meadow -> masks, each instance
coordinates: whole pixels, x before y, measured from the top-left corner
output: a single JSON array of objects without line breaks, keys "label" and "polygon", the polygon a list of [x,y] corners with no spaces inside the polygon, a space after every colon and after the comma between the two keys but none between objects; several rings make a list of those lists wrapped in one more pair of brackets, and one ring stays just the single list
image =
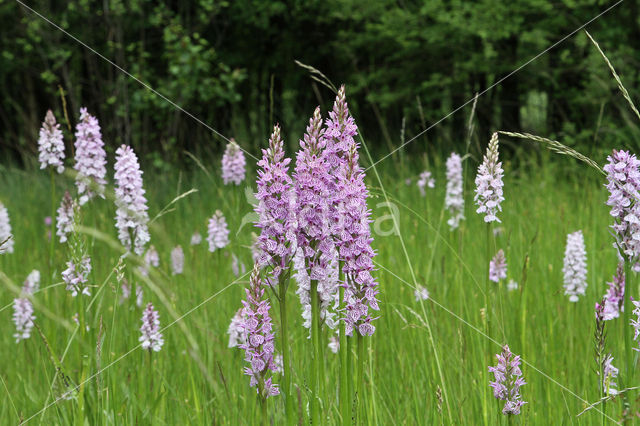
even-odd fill
[{"label": "meadow", "polygon": [[[38,169],[35,156],[19,167],[8,161],[0,166],[0,350],[0,424],[202,424],[241,425],[586,424],[631,423],[640,416],[640,386],[636,386],[640,316],[637,287],[640,252],[640,162],[633,153],[601,146],[598,138],[604,107],[603,102],[588,156],[551,139],[494,129],[490,140],[480,140],[474,130],[478,98],[511,73],[452,112],[472,104],[464,143],[455,150],[437,142],[423,143],[418,139],[449,116],[433,123],[406,141],[402,122],[401,143],[384,152],[361,132],[347,105],[345,85],[338,89],[316,68],[298,63],[315,81],[336,94],[332,108],[317,106],[304,133],[287,132],[275,124],[270,138],[256,144],[234,142],[124,70],[152,93],[214,132],[223,155],[195,155],[185,148],[182,163],[162,162],[157,154],[139,158],[132,147],[103,140],[99,117],[83,106],[79,116],[67,108],[64,88],[59,87],[62,110],[48,110],[38,136]],[[639,120],[640,114],[611,63],[589,34],[585,33],[611,72],[625,103]]]},{"label": "meadow", "polygon": [[[450,231],[444,206],[444,156],[426,154],[420,162],[393,157],[367,171],[368,184],[380,305],[375,334],[367,339],[362,424],[550,424],[598,424],[620,419],[626,401],[631,414],[638,409],[632,392],[578,416],[583,409],[603,396],[594,353],[594,304],[600,300],[617,265],[603,175],[569,157],[563,158],[525,142],[526,159],[515,167],[505,162],[504,202],[499,224],[488,225],[475,211],[473,196],[476,161],[470,157],[464,159],[465,218],[458,229]],[[69,250],[55,239],[51,266],[45,217],[51,215],[51,182],[47,171],[25,171],[7,167],[1,172],[2,202],[9,210],[16,251],[0,256],[3,283],[0,352],[3,361],[1,423],[76,424],[258,424],[263,418],[256,394],[242,370],[245,363],[240,348],[228,348],[227,328],[242,299],[252,265],[252,233],[258,232],[251,220],[256,165],[248,158],[248,177],[242,185],[222,185],[219,162],[199,162],[190,172],[143,174],[149,205],[151,240],[161,259],[146,280],[128,266],[123,273],[143,288],[144,303],[151,302],[158,309],[165,342],[159,353],[141,349],[138,342],[141,310],[131,299],[120,303],[122,295],[115,267],[125,251],[116,238],[114,200],[96,198],[85,206],[83,232],[94,265],[90,275],[91,297],[72,297],[59,277]],[[312,350],[292,282],[289,291],[288,317],[296,418],[307,424]],[[522,397],[526,402],[519,416],[504,416],[489,387],[487,367],[496,363],[495,356],[505,343],[524,360]],[[584,233],[588,263],[588,287],[578,303],[570,303],[563,293],[562,265],[567,233],[580,230]],[[11,302],[31,269],[42,272],[41,290],[33,296],[36,326],[30,338],[15,344]],[[342,423],[338,400],[339,357],[325,349],[321,407],[323,424]],[[190,245],[194,231],[206,236],[206,220],[218,209],[225,213],[230,229],[230,245],[210,254],[205,243]],[[613,353],[615,366],[624,360],[623,319],[619,318],[606,323],[606,351]],[[500,248],[506,253],[508,277],[496,284],[487,280],[487,254]],[[285,423],[283,397],[267,398],[269,423]],[[426,159],[436,180],[423,198],[415,183]],[[170,252],[177,243],[185,249],[184,274],[171,275]],[[71,176],[55,176],[56,200],[75,185]],[[88,331],[84,332],[71,318],[83,308]],[[429,299],[417,301],[413,291],[420,284],[429,291]],[[244,265],[237,277],[232,270],[233,255]],[[516,291],[507,289],[509,279],[519,283]],[[273,307],[277,347],[280,336]],[[330,332],[323,330],[322,341],[327,345]],[[362,153],[365,169],[372,162]],[[73,396],[64,393],[79,384]]]}]

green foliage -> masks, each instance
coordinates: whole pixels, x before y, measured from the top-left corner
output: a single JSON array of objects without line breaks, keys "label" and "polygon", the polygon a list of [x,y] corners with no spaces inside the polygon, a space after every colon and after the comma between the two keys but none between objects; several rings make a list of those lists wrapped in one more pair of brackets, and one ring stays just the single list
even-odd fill
[{"label": "green foliage", "polygon": [[[294,65],[295,58],[324,72],[335,84],[346,83],[350,105],[364,134],[376,140],[380,154],[398,145],[403,120],[406,141],[497,82],[611,5],[599,0],[576,0],[556,3],[540,0],[518,0],[509,2],[446,0],[398,2],[394,1],[316,0],[302,2],[245,0],[156,3],[137,0],[100,3],[79,0],[64,3],[32,2],[31,7],[213,128],[255,152],[266,140],[274,122],[282,124],[288,145],[296,145],[307,117],[317,104],[330,109],[333,95],[310,79],[306,70]],[[19,4],[2,1],[0,15],[5,43],[0,49],[1,135],[3,156],[31,164],[40,123],[48,107],[62,117],[58,84],[66,91],[72,124],[82,104],[99,117],[108,141],[131,144],[144,158],[151,153],[171,163],[182,157],[183,150],[204,154],[219,152],[222,144],[209,130]],[[582,33],[578,32],[478,98],[475,139],[482,145],[496,129],[542,133],[588,152],[611,146],[637,147],[640,131],[596,50]],[[624,2],[588,26],[613,63],[633,98],[640,84],[638,61],[640,34],[638,4]],[[470,104],[434,128],[407,149],[422,152],[425,144],[446,151],[452,146],[463,150]]]}]

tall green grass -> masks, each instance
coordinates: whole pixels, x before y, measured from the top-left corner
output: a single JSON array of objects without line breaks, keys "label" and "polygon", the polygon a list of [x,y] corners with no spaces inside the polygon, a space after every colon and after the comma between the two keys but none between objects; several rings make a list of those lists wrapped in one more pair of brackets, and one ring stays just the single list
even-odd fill
[{"label": "tall green grass", "polygon": [[[401,168],[390,159],[369,172],[373,229],[391,230],[393,226],[386,200],[398,208],[397,222],[400,234],[374,233],[381,305],[376,334],[366,342],[370,360],[364,371],[366,420],[370,424],[482,424],[482,397],[489,388],[486,378],[487,363],[505,342],[526,361],[523,370],[527,384],[521,389],[526,404],[517,420],[524,424],[600,424],[603,416],[594,409],[576,418],[586,405],[601,398],[593,353],[594,303],[600,299],[617,263],[601,174],[570,159],[551,161],[545,152],[541,161],[514,167],[506,163],[505,199],[495,247],[505,249],[510,277],[521,285],[518,291],[508,292],[505,282],[486,287],[486,226],[472,204],[472,180],[466,181],[466,219],[459,230],[450,233],[444,208],[444,158],[429,158],[437,186],[422,199],[415,185],[407,186],[404,179],[419,174],[418,167]],[[145,302],[152,301],[160,313],[166,343],[160,352],[151,354],[138,348],[141,309],[129,301],[119,305],[120,292],[113,271],[120,255],[114,225],[115,207],[110,200],[94,199],[85,212],[86,237],[94,268],[91,275],[92,298],[86,300],[89,330],[83,338],[72,318],[79,306],[61,284],[60,273],[68,256],[66,246],[56,243],[52,276],[48,269],[49,244],[43,219],[50,214],[50,182],[46,173],[9,169],[0,173],[0,200],[9,208],[15,240],[15,253],[0,256],[3,287],[0,298],[1,424],[13,424],[25,419],[42,424],[257,424],[261,415],[256,395],[242,372],[244,365],[242,350],[227,348],[227,327],[242,298],[248,275],[237,278],[231,272],[232,251],[251,270],[251,223],[239,229],[244,216],[252,211],[243,187],[223,187],[217,171],[144,175],[152,218],[177,196],[193,188],[198,189],[171,205],[152,225],[152,242],[160,253],[161,265],[148,281],[136,280],[144,288]],[[299,305],[291,287],[288,308],[292,354],[295,410],[307,423],[312,346],[302,323]],[[588,252],[589,286],[585,297],[573,305],[563,293],[561,272],[566,234],[582,228]],[[13,291],[34,267],[42,272],[42,290],[35,295],[37,327],[29,340],[15,344],[11,319]],[[229,223],[232,243],[220,252],[208,253],[206,243],[193,247],[188,244],[194,230],[206,235],[206,220],[217,208],[223,211]],[[323,419],[328,424],[339,424],[339,358],[325,348]],[[607,323],[607,351],[613,352],[615,366],[623,367],[622,318]],[[58,400],[66,389],[61,375],[82,386],[85,418],[79,418],[77,399]],[[171,277],[169,253],[176,243],[185,248],[185,274]],[[272,423],[284,423],[284,403],[276,396],[267,402]],[[489,396],[488,424],[506,423],[499,403]],[[416,302],[413,295],[414,278],[432,294],[429,301]],[[623,408],[620,399],[607,405],[606,414],[618,420]],[[491,335],[484,335],[483,311],[486,293]],[[57,195],[73,187],[72,179],[57,179]],[[473,177],[476,164],[466,159],[467,177]],[[130,265],[126,276],[135,278]]]}]

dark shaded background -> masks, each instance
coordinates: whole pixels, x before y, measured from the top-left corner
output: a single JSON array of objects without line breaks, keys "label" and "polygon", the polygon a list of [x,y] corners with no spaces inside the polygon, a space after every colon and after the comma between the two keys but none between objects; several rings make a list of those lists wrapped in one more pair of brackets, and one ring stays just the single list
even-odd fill
[{"label": "dark shaded background", "polygon": [[[295,58],[322,71],[337,85],[346,83],[349,103],[361,129],[379,157],[409,139],[614,3],[582,0],[555,2],[535,0],[493,1],[392,1],[384,0],[260,1],[256,0],[157,2],[137,1],[24,1],[31,7],[142,80],[226,136],[233,137],[253,153],[265,144],[273,122],[282,124],[287,142],[294,147],[316,104],[330,109],[333,93],[310,78],[308,71],[295,64]],[[38,130],[48,108],[52,108],[60,121],[64,119],[59,85],[65,92],[72,127],[83,105],[99,118],[110,151],[122,143],[131,144],[145,162],[161,169],[183,160],[185,149],[199,156],[218,154],[224,146],[211,132],[16,2],[0,1],[1,42],[0,47],[0,161],[35,166]],[[557,139],[599,159],[612,146],[637,149],[638,122],[629,109],[601,57],[583,33],[577,33],[478,99],[474,139],[484,145],[493,130],[526,131]],[[640,32],[637,1],[627,0],[587,27],[613,62],[634,100],[639,82]],[[463,150],[470,106],[458,112],[406,147],[410,154],[429,150]],[[66,131],[66,142],[71,148],[71,132]]]}]

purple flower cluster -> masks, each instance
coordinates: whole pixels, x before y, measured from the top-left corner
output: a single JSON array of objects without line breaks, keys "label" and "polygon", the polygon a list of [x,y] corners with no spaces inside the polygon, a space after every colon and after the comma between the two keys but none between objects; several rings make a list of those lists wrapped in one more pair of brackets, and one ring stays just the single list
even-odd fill
[{"label": "purple flower cluster", "polygon": [[474,200],[478,206],[477,213],[485,213],[484,222],[490,222],[494,221],[501,222],[496,215],[501,211],[501,203],[504,199],[503,194],[503,170],[499,161],[498,144],[498,134],[494,133],[491,139],[482,163],[479,167],[475,181],[476,187],[476,192]]},{"label": "purple flower cluster", "polygon": [[624,256],[633,264],[637,262],[640,254],[640,205],[638,201],[640,197],[640,162],[635,156],[627,151],[613,150],[612,155],[607,157],[608,163],[603,169],[607,174],[607,188],[610,194],[606,204],[611,207],[610,215],[614,217],[615,222],[612,226],[616,237],[617,245]]},{"label": "purple flower cluster", "polygon": [[22,293],[32,295],[38,291],[40,286],[41,276],[40,272],[34,269],[29,274],[25,280],[23,284]]},{"label": "purple flower cluster", "polygon": [[58,173],[64,172],[64,166],[63,162],[65,158],[63,136],[60,126],[56,121],[55,117],[51,110],[48,110],[41,128],[39,134],[38,144],[40,168],[44,169],[48,166],[55,167]]},{"label": "purple flower cluster", "polygon": [[[617,267],[616,273],[608,284],[608,289],[603,298],[603,304],[601,316],[603,320],[610,320],[619,317],[620,313],[624,310],[625,276],[624,271],[624,262],[620,262]],[[596,304],[596,309],[598,309],[598,304]]]},{"label": "purple flower cluster", "polygon": [[214,253],[216,249],[221,249],[229,244],[229,232],[225,218],[223,214],[219,209],[214,214],[210,219],[208,225],[208,233],[207,240],[209,244],[209,251]]},{"label": "purple flower cluster", "polygon": [[201,244],[202,240],[202,235],[198,232],[196,230],[192,236],[190,242],[191,245],[197,245]]},{"label": "purple flower cluster", "polygon": [[423,286],[422,285],[418,285],[416,289],[414,291],[414,295],[415,299],[418,303],[420,301],[428,300],[430,295],[429,291]]},{"label": "purple flower cluster", "polygon": [[235,314],[232,319],[229,325],[227,332],[229,336],[228,348],[238,347],[238,346],[247,344],[247,338],[244,326],[246,318],[243,313],[243,308],[240,308]]},{"label": "purple flower cluster", "polygon": [[242,314],[244,321],[242,328],[246,336],[246,343],[240,344],[240,348],[245,350],[245,359],[250,365],[244,369],[245,374],[251,377],[250,386],[255,386],[260,397],[264,399],[279,394],[278,385],[272,383],[272,378],[268,376],[270,370],[275,372],[276,368],[274,361],[274,335],[272,331],[273,326],[269,313],[270,306],[268,300],[264,299],[264,289],[260,277],[257,263],[251,275],[249,288],[246,289],[246,300],[242,301],[243,307]]},{"label": "purple flower cluster", "polygon": [[138,255],[142,255],[145,246],[150,240],[148,225],[147,201],[144,195],[142,176],[138,160],[133,150],[128,146],[123,145],[116,150],[115,177],[116,225],[120,242],[130,251],[132,251]]},{"label": "purple flower cluster", "polygon": [[580,296],[584,295],[587,287],[587,267],[586,250],[582,232],[580,230],[567,235],[567,242],[565,251],[564,264],[563,268],[565,295],[569,295],[569,301],[573,302],[577,302]]},{"label": "purple flower cluster", "polygon": [[13,318],[16,328],[16,332],[13,336],[16,340],[17,344],[20,340],[24,340],[29,338],[36,318],[34,314],[34,310],[31,301],[27,298],[18,298],[14,300],[13,307],[14,311]]},{"label": "purple flower cluster", "polygon": [[74,217],[77,204],[72,198],[69,192],[67,190],[62,199],[60,206],[57,210],[56,229],[56,234],[59,238],[61,243],[65,243],[67,240],[67,234],[73,232],[74,228]]},{"label": "purple flower cluster", "polygon": [[331,336],[329,341],[328,346],[332,353],[337,354],[339,350],[340,346],[339,337],[335,334]]},{"label": "purple flower cluster", "polygon": [[184,265],[184,252],[181,245],[177,245],[171,252],[171,266],[173,275],[178,275],[183,273]]},{"label": "purple flower cluster", "polygon": [[[332,155],[334,160],[338,161],[339,148],[335,148],[332,152],[325,150],[326,140],[323,136],[321,113],[318,106],[309,122],[306,133],[300,142],[301,150],[297,153],[296,165],[294,174],[297,211],[297,244],[302,260],[296,264],[305,271],[301,276],[308,275],[309,279],[319,283],[329,281],[329,265],[335,253],[332,231],[331,211],[334,185],[331,180],[329,159]],[[311,289],[306,287],[306,279],[298,281],[301,300],[310,300],[310,294],[308,297],[301,294]]]},{"label": "purple flower cluster", "polygon": [[447,181],[445,199],[445,209],[448,209],[451,216],[447,222],[452,230],[458,228],[460,221],[465,219],[464,214],[463,181],[463,176],[462,159],[457,153],[452,152],[446,163],[446,175]]},{"label": "purple flower cluster", "polygon": [[507,275],[507,267],[506,258],[503,250],[501,248],[493,258],[490,262],[489,269],[489,279],[497,283],[502,279],[506,279]]},{"label": "purple flower cluster", "polygon": [[231,265],[232,273],[233,273],[235,277],[237,277],[246,272],[246,268],[244,263],[238,258],[235,253],[232,253],[232,261]]},{"label": "purple flower cluster", "polygon": [[357,128],[354,118],[350,115],[346,99],[345,85],[341,85],[328,118],[325,123],[326,129],[323,136],[326,141],[326,160],[332,172],[341,167],[344,163],[346,156],[350,149],[355,143],[354,137],[357,135]]},{"label": "purple flower cluster", "polygon": [[[121,305],[124,301],[129,299],[131,295],[131,287],[129,283],[126,279],[123,279],[121,287],[122,294],[121,298],[119,302]],[[137,307],[143,307],[143,291],[140,285],[137,285],[135,289],[136,299],[135,303]]]},{"label": "purple flower cluster", "polygon": [[426,197],[426,187],[433,188],[435,187],[435,180],[432,176],[432,172],[426,170],[421,172],[418,179],[416,183],[422,197]]},{"label": "purple flower cluster", "polygon": [[97,119],[88,113],[86,108],[81,108],[80,113],[80,120],[76,126],[75,157],[75,162],[74,169],[77,171],[76,182],[78,188],[79,204],[83,205],[88,201],[95,196],[94,190],[104,199],[104,187],[106,183],[106,155],[102,138],[100,127]]},{"label": "purple flower cluster", "polygon": [[338,182],[340,203],[338,209],[341,225],[337,244],[343,265],[343,271],[346,278],[345,293],[346,310],[345,317],[347,335],[351,335],[354,328],[362,335],[371,336],[375,331],[375,327],[372,323],[371,310],[379,310],[377,298],[378,290],[378,284],[372,275],[374,268],[372,259],[376,254],[371,246],[372,241],[369,224],[371,211],[367,208],[366,202],[368,191],[364,182],[364,173],[358,162],[357,145],[353,144],[349,150],[345,164],[338,176]]},{"label": "purple flower cluster", "polygon": [[92,268],[91,263],[91,259],[87,256],[83,256],[80,261],[76,262],[72,259],[66,263],[67,267],[61,274],[64,282],[66,283],[66,290],[71,292],[72,296],[75,297],[80,293],[90,296],[90,292],[89,288],[86,284],[88,280],[88,277]]},{"label": "purple flower cluster", "polygon": [[33,328],[35,317],[32,303],[27,296],[31,296],[39,289],[40,283],[40,272],[37,270],[33,270],[27,277],[22,288],[21,297],[14,300],[13,308],[14,308],[13,320],[16,327],[16,332],[13,336],[16,340],[16,344],[21,340],[27,339],[30,337],[32,328]]},{"label": "purple flower cluster", "polygon": [[612,354],[608,354],[605,358],[603,362],[603,388],[606,394],[611,395],[616,395],[618,392],[617,388],[617,383],[613,381],[618,377],[618,369],[612,364],[613,358]]},{"label": "purple flower cluster", "polygon": [[222,176],[224,184],[227,185],[231,183],[238,185],[245,179],[245,168],[246,162],[244,154],[233,138],[232,138],[229,144],[228,143],[222,158]]},{"label": "purple flower cluster", "polygon": [[292,188],[292,181],[288,174],[290,159],[285,157],[279,126],[276,125],[269,141],[269,148],[262,151],[263,157],[258,163],[258,178],[257,182],[258,190],[256,197],[258,201],[255,210],[259,218],[256,226],[261,229],[261,233],[256,243],[260,253],[258,261],[261,266],[267,266],[271,267],[269,279],[278,280],[281,273],[288,267],[296,245],[294,195]]},{"label": "purple flower cluster", "polygon": [[163,337],[160,331],[159,313],[153,307],[152,303],[148,303],[142,315],[141,321],[142,325],[140,329],[141,335],[139,339],[142,348],[152,350],[156,352],[160,351],[164,343]]},{"label": "purple flower cluster", "polygon": [[9,253],[14,253],[14,242],[7,208],[0,202],[0,254]]},{"label": "purple flower cluster", "polygon": [[154,245],[151,245],[147,251],[144,256],[144,260],[146,265],[157,268],[158,267],[159,267],[160,260],[158,252],[155,247]]},{"label": "purple flower cluster", "polygon": [[[632,302],[635,307],[632,312],[636,317],[635,319],[631,319],[630,323],[634,330],[634,336],[633,340],[638,342],[640,345],[640,339],[639,341],[640,333],[640,301],[632,300]],[[637,351],[640,351],[640,348],[632,348]]]},{"label": "purple flower cluster", "polygon": [[147,276],[149,275],[149,267],[157,268],[160,262],[159,255],[154,245],[151,245],[145,253],[144,256],[144,265],[139,265],[139,270],[142,275]]},{"label": "purple flower cluster", "polygon": [[520,407],[527,403],[521,399],[520,390],[520,386],[527,384],[522,377],[522,373],[520,367],[520,356],[513,355],[506,344],[502,350],[501,354],[496,355],[498,362],[496,366],[488,368],[489,372],[494,373],[494,381],[489,383],[493,389],[495,398],[506,402],[501,413],[506,415],[511,414],[515,415],[520,414]]}]

